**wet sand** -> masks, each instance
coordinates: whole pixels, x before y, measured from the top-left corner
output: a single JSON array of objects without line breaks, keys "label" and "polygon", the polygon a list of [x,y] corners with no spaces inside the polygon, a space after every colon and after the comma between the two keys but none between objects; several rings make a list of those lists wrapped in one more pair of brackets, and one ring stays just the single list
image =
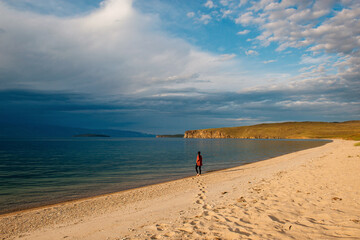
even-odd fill
[{"label": "wet sand", "polygon": [[335,140],[326,145],[289,154],[264,161],[202,175],[126,191],[8,214],[0,215],[0,239],[183,239],[356,239],[360,239],[360,147],[354,147],[354,141]]}]

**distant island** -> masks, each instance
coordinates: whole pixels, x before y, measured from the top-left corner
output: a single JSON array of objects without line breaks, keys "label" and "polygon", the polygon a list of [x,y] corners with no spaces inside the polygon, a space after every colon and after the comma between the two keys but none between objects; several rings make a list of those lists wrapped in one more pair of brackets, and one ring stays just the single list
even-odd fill
[{"label": "distant island", "polygon": [[109,135],[97,134],[79,134],[77,135],[72,136],[74,137],[111,137]]},{"label": "distant island", "polygon": [[157,135],[156,138],[184,138],[184,134],[174,134],[172,135]]},{"label": "distant island", "polygon": [[273,123],[261,124],[249,126],[218,128],[186,131],[184,137],[187,138],[232,138],[255,139],[335,139],[360,140],[360,120],[353,120],[355,121],[337,122],[295,122]]}]

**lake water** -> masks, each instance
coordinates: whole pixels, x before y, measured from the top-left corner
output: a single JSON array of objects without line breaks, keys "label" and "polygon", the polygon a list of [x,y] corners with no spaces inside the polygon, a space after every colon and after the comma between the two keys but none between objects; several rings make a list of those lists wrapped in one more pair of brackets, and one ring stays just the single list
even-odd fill
[{"label": "lake water", "polygon": [[237,166],[270,158],[305,149],[323,145],[329,141],[287,140],[254,140],[232,139],[192,139],[170,138],[69,138],[65,139],[0,139],[0,213],[4,213],[63,201],[113,192],[195,175],[195,163],[197,152],[201,150],[203,157],[203,172],[217,170]]}]

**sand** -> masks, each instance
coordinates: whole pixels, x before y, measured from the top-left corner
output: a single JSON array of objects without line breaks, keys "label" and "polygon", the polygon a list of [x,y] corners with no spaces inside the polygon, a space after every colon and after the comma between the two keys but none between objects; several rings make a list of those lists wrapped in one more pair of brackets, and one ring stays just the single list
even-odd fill
[{"label": "sand", "polygon": [[225,170],[205,174],[199,177],[192,177],[117,193],[64,203],[0,216],[0,239],[107,239],[111,240],[120,239],[339,239],[360,239],[360,147],[354,147],[355,141],[335,140],[326,145],[289,154],[263,161]]}]

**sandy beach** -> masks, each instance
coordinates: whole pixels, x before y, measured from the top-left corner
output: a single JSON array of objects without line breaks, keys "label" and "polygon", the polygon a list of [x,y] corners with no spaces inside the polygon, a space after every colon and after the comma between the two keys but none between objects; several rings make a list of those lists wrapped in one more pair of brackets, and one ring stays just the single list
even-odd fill
[{"label": "sandy beach", "polygon": [[[120,239],[339,239],[360,239],[360,147],[354,146],[355,141],[335,140],[326,145],[289,154],[263,161],[242,166],[169,182],[121,192],[2,215],[0,217],[0,239],[107,239],[111,240]],[[204,162],[206,169],[206,158]]]}]

